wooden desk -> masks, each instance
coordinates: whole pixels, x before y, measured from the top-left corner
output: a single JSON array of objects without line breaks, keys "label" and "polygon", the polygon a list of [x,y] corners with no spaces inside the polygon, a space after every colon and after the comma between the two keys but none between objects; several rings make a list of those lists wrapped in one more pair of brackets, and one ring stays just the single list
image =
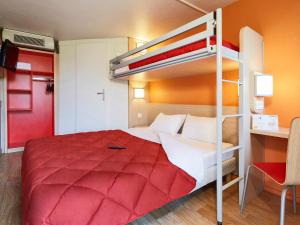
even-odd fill
[{"label": "wooden desk", "polygon": [[[279,130],[273,131],[264,130],[252,129],[250,130],[251,138],[251,162],[264,162],[265,160],[265,139],[266,137],[270,137],[288,139],[289,135],[289,128],[279,128]],[[251,181],[249,181],[250,197],[254,197],[260,193],[264,188],[264,176],[260,173],[254,170],[251,177]]]},{"label": "wooden desk", "polygon": [[279,130],[272,131],[266,130],[251,129],[250,132],[251,134],[255,134],[267,136],[282,138],[288,138],[289,136],[289,128],[279,128]]}]

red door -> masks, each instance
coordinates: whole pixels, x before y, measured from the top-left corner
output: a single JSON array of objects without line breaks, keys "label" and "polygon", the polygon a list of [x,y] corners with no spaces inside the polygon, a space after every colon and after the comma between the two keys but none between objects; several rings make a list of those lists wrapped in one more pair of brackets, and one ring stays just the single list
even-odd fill
[{"label": "red door", "polygon": [[28,140],[41,137],[52,136],[54,135],[54,94],[50,87],[53,85],[54,69],[54,55],[50,53],[36,52],[21,50],[18,61],[21,62],[30,64],[31,68],[30,70],[18,70],[15,72],[8,72],[7,77],[7,106],[8,144],[8,148],[23,147]]}]

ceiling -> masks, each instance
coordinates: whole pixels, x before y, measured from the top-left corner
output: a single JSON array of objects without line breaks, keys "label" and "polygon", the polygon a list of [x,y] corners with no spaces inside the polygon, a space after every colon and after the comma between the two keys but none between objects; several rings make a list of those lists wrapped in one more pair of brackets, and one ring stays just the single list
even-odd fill
[{"label": "ceiling", "polygon": [[[149,40],[161,35],[202,15],[201,13],[184,5],[176,0],[45,0],[0,0],[0,26],[8,28],[52,36],[60,40],[65,40],[91,38],[125,37],[129,36],[147,40]],[[237,0],[189,0],[190,2],[207,11],[211,11],[219,7],[223,7],[236,1]]]}]

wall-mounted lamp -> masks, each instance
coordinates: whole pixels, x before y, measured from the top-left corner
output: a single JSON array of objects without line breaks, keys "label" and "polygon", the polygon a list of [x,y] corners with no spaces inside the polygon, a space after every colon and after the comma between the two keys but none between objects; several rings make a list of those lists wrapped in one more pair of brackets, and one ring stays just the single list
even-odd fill
[{"label": "wall-mounted lamp", "polygon": [[145,97],[145,92],[144,88],[134,88],[134,98],[137,99],[144,99]]},{"label": "wall-mounted lamp", "polygon": [[254,95],[253,106],[252,110],[254,114],[255,113],[262,114],[264,111],[264,97],[274,96],[273,95],[273,76],[271,75],[259,73],[255,73],[254,76]]},{"label": "wall-mounted lamp", "polygon": [[[136,39],[136,48],[140,47],[147,43],[146,41],[140,39]],[[146,54],[147,53],[147,49],[145,49],[141,51],[140,54]]]},{"label": "wall-mounted lamp", "polygon": [[262,74],[256,73],[255,76],[255,96],[258,97],[262,97],[273,96],[273,77],[272,75]]}]

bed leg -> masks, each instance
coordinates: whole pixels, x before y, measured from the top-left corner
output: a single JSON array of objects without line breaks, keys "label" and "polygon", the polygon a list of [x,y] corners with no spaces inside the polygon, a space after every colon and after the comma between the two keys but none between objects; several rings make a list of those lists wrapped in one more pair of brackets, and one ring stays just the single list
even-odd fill
[{"label": "bed leg", "polygon": [[222,225],[222,222],[217,221],[217,225]]}]

